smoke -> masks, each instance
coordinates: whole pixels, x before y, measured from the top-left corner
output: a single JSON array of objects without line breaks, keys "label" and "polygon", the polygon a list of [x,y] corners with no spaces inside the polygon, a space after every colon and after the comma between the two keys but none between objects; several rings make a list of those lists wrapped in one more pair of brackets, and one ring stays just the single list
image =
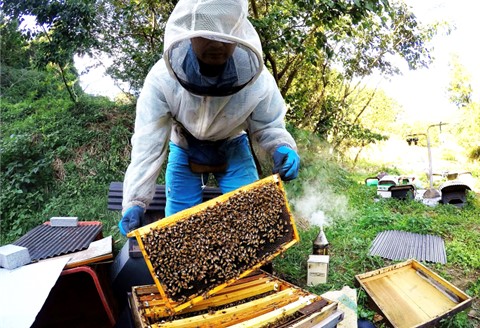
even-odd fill
[{"label": "smoke", "polygon": [[348,208],[348,198],[344,195],[335,194],[325,183],[315,182],[313,183],[309,182],[308,185],[304,185],[304,194],[299,198],[290,199],[290,203],[293,205],[293,209],[295,216],[300,217],[308,221],[310,225],[322,227],[328,226],[336,219],[351,217],[353,211]]},{"label": "smoke", "polygon": [[329,224],[329,218],[325,216],[325,214],[322,210],[318,210],[314,212],[309,216],[309,221],[311,225],[315,225],[323,228],[323,226],[325,226]]}]

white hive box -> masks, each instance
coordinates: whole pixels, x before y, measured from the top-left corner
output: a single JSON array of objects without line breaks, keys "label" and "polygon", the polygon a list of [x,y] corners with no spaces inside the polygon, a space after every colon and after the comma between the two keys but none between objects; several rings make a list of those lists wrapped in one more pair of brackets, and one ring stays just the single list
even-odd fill
[{"label": "white hive box", "polygon": [[327,282],[328,271],[329,259],[329,255],[310,255],[307,263],[308,269],[307,284],[311,286]]}]

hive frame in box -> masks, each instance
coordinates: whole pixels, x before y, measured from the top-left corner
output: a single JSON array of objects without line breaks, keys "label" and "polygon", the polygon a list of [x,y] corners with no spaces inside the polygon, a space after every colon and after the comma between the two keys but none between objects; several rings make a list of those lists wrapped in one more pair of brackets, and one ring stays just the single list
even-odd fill
[{"label": "hive frame in box", "polygon": [[[266,263],[285,251],[299,241],[299,235],[293,217],[291,213],[281,179],[277,174],[276,174],[235,190],[193,207],[185,210],[163,219],[130,232],[127,236],[136,238],[149,270],[157,287],[169,310],[176,313],[195,304],[216,293],[237,280],[248,275],[259,268]],[[220,203],[226,202],[229,198],[241,192],[248,192],[267,184],[275,184],[281,193],[285,204],[284,212],[288,215],[292,236],[291,240],[279,246],[274,252],[264,259],[242,272],[237,276],[213,287],[200,295],[194,294],[189,297],[186,302],[179,303],[170,298],[164,286],[155,273],[155,270],[145,248],[142,237],[148,234],[153,229],[166,228],[178,222],[187,220],[192,215],[203,211]]]},{"label": "hive frame in box", "polygon": [[340,322],[343,318],[343,312],[338,310],[338,303],[308,292],[300,288],[260,270],[258,270],[228,286],[219,292],[170,318],[165,301],[161,298],[155,285],[141,286],[134,286],[129,298],[130,306],[136,328],[152,328],[167,327],[176,328],[197,326],[202,327],[236,327],[251,328],[275,324],[279,327],[330,327],[334,326],[327,323],[330,319]]},{"label": "hive frame in box", "polygon": [[471,305],[472,301],[471,297],[414,259],[409,259],[407,261],[355,276],[357,281],[394,328],[429,327],[446,317],[458,313]]}]

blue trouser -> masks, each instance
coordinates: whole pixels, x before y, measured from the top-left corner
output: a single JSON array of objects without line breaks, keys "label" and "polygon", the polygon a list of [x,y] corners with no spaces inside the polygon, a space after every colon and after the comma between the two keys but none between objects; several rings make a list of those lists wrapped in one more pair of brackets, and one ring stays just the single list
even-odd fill
[{"label": "blue trouser", "polygon": [[[203,199],[203,183],[206,183],[208,179],[208,174],[201,174],[192,172],[189,166],[188,154],[186,150],[170,142],[169,145],[169,151],[168,162],[166,170],[166,202],[165,215],[169,216],[180,211],[201,203]],[[227,163],[226,171],[222,173],[213,173],[223,194],[234,190],[258,180],[259,178],[246,134],[234,139],[225,141],[225,152]]]}]

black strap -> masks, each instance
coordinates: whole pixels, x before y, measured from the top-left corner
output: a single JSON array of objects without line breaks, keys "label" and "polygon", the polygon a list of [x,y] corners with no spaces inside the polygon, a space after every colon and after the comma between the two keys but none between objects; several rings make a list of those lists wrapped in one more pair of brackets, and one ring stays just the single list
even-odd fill
[{"label": "black strap", "polygon": [[261,165],[255,153],[250,134],[249,130],[246,130],[252,155],[256,166],[259,177],[261,177],[263,172],[262,171]]}]

